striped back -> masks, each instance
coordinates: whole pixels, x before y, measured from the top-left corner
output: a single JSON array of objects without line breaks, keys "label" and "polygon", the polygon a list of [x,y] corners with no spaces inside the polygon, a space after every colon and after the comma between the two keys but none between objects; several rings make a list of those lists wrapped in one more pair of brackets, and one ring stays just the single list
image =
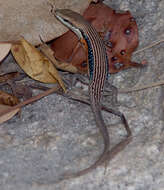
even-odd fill
[{"label": "striped back", "polygon": [[103,91],[105,80],[107,79],[108,73],[108,61],[105,46],[102,40],[96,30],[90,25],[86,27],[86,25],[84,25],[82,34],[86,41],[88,46],[88,55],[89,73],[90,83],[89,88],[89,92],[92,100],[90,101],[97,101],[97,103],[100,102],[101,96],[102,91]]}]

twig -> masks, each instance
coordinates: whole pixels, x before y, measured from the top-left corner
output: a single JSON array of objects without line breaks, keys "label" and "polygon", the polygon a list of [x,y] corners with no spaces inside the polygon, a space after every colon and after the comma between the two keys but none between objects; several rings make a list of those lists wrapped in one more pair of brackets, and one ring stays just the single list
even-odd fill
[{"label": "twig", "polygon": [[[131,92],[143,90],[149,88],[155,87],[157,86],[164,85],[164,80],[160,80],[160,81],[152,83],[147,85],[143,85],[138,87],[123,89],[118,90],[119,93],[129,93]],[[149,45],[139,50],[134,52],[134,54],[137,54],[145,50],[153,47],[163,42],[164,42],[164,39],[158,41],[156,41]]]},{"label": "twig", "polygon": [[2,112],[1,111],[1,116],[2,116],[18,108],[20,108],[24,106],[40,99],[54,92],[55,92],[61,88],[60,86],[56,86],[56,87],[49,89],[42,93],[40,93],[40,94],[30,98],[31,99],[28,99],[12,107],[7,109]]},{"label": "twig", "polygon": [[136,91],[144,90],[145,89],[159,86],[164,85],[164,80],[160,80],[160,81],[152,83],[147,85],[143,85],[138,87],[121,89],[119,90],[118,88],[118,92],[121,93],[128,93]]},{"label": "twig", "polygon": [[133,55],[137,54],[145,50],[153,47],[163,42],[164,42],[164,39],[158,41],[156,41],[149,45],[145,47],[134,52]]}]

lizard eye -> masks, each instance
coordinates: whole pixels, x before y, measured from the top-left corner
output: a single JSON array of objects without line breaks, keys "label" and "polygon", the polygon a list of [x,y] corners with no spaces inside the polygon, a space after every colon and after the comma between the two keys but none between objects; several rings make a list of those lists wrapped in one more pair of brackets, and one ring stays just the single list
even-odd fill
[{"label": "lizard eye", "polygon": [[131,34],[131,30],[132,29],[128,28],[123,32],[127,35],[130,35]]},{"label": "lizard eye", "polygon": [[68,23],[69,21],[67,19],[63,19],[64,21]]}]

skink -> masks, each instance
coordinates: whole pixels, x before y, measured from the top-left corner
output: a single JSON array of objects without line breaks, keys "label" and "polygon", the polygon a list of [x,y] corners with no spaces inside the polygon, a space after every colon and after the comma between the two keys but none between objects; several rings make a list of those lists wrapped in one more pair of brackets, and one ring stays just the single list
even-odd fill
[{"label": "skink", "polygon": [[106,51],[104,43],[97,32],[82,16],[77,13],[67,9],[59,9],[55,10],[52,10],[52,12],[59,21],[75,33],[78,37],[85,50],[87,51],[88,57],[88,73],[90,82],[89,83],[89,91],[90,103],[96,123],[96,124],[100,131],[103,137],[104,144],[104,148],[103,152],[95,163],[94,163],[89,167],[76,173],[70,174],[69,173],[67,177],[75,177],[83,175],[87,173],[105,161],[106,158],[109,153],[109,149],[110,143],[108,131],[101,114],[101,100],[102,94],[104,87],[105,82],[108,76],[108,61],[106,53]]}]

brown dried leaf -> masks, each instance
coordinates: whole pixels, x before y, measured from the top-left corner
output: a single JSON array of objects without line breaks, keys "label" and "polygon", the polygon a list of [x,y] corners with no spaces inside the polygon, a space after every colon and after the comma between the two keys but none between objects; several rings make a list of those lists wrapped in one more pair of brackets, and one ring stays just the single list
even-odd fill
[{"label": "brown dried leaf", "polygon": [[11,43],[5,43],[1,42],[0,45],[0,61],[1,61],[6,57],[9,52],[11,48]]},{"label": "brown dried leaf", "polygon": [[11,106],[13,106],[19,103],[19,100],[14,96],[5,92],[1,91],[0,92],[0,104]]},{"label": "brown dried leaf", "polygon": [[20,44],[13,44],[11,49],[12,53],[15,58],[17,62],[20,66],[25,72],[28,75],[32,78],[41,82],[48,83],[54,83],[59,82],[60,86],[62,87],[65,92],[66,90],[64,84],[58,72],[51,62],[43,55],[32,45],[25,40],[26,39],[21,39]]},{"label": "brown dried leaf", "polygon": [[0,91],[0,124],[8,120],[14,116],[14,115],[20,111],[20,108],[18,108],[9,112],[5,114],[2,113],[9,108],[10,108],[15,105],[19,103],[19,101],[16,97],[2,91]]},{"label": "brown dried leaf", "polygon": [[38,34],[44,37],[44,41],[49,41],[59,36],[68,30],[65,27],[55,19],[53,15],[50,13],[51,9],[50,3],[55,6],[55,8],[61,9],[61,8],[74,10],[82,14],[91,1],[92,0],[67,0],[69,1],[63,0],[8,0],[0,0],[0,41],[15,41],[20,40],[21,36],[24,36],[31,44],[37,45],[41,43],[40,38],[39,40]]},{"label": "brown dried leaf", "polygon": [[[84,11],[83,15],[85,19],[89,21],[91,24],[97,31],[105,42],[109,65],[109,73],[115,73],[130,67],[135,67],[144,66],[143,62],[138,63],[131,61],[131,57],[133,52],[138,44],[138,31],[136,22],[129,11],[124,12],[120,13],[117,12],[100,1],[97,3],[91,3],[88,8]],[[54,55],[56,59],[65,62],[67,62],[76,67],[79,73],[87,73],[88,69],[87,60],[87,55],[80,43],[76,35],[72,31],[68,31],[68,32],[64,34],[60,37],[56,38],[50,47],[54,50]]]},{"label": "brown dried leaf", "polygon": [[1,115],[2,112],[3,114],[4,110],[5,110],[11,107],[12,106],[4,105],[0,105],[0,124],[1,124],[6,121],[10,119],[17,113],[20,111],[20,108],[18,108],[9,112],[5,114]]}]

